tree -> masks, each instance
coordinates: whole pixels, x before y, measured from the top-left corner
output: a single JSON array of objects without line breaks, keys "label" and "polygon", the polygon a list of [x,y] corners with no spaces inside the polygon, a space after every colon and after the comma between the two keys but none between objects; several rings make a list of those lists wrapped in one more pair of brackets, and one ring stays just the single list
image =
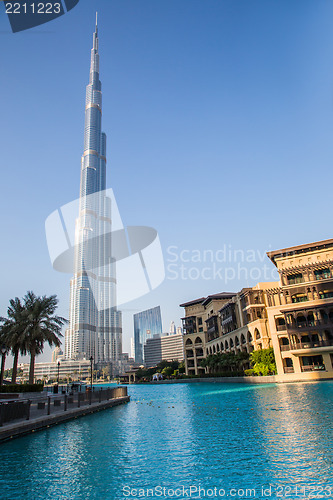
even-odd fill
[{"label": "tree", "polygon": [[179,373],[185,373],[186,370],[185,365],[185,361],[181,361],[179,364]]},{"label": "tree", "polygon": [[43,350],[45,343],[48,343],[50,347],[55,346],[60,346],[61,328],[68,321],[64,318],[54,314],[57,308],[58,300],[55,295],[38,297],[32,291],[28,291],[24,298],[25,317],[26,321],[25,332],[25,342],[22,350],[22,354],[30,353],[29,383],[33,385],[34,379],[34,372],[36,355],[40,354]]},{"label": "tree", "polygon": [[171,366],[167,366],[163,368],[162,372],[161,372],[164,376],[169,377],[173,374],[174,370]]},{"label": "tree", "polygon": [[248,361],[249,357],[248,353],[242,352],[235,353],[231,352],[226,353],[221,353],[211,354],[201,361],[201,367],[207,367],[210,373],[228,372],[241,371],[243,370],[244,364]]},{"label": "tree", "polygon": [[252,352],[250,356],[250,360],[253,367],[253,372],[257,375],[263,375],[263,376],[272,374],[276,374],[277,370],[275,360],[274,351],[272,347],[267,349],[257,350]]},{"label": "tree", "polygon": [[26,348],[26,339],[25,332],[27,325],[27,320],[25,308],[20,299],[17,296],[15,299],[11,299],[7,312],[7,318],[0,318],[2,324],[1,331],[1,335],[3,342],[12,352],[14,359],[13,358],[12,384],[16,384],[18,360],[20,352],[22,353]]}]

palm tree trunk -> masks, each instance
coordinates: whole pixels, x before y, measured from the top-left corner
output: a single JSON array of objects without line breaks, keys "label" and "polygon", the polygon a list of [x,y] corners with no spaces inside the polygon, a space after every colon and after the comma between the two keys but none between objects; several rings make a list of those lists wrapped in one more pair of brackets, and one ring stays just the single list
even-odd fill
[{"label": "palm tree trunk", "polygon": [[29,379],[29,384],[33,384],[34,382],[34,378],[35,360],[35,351],[33,350],[31,350],[30,355],[31,355],[30,362]]},{"label": "palm tree trunk", "polygon": [[2,354],[1,363],[0,380],[0,385],[3,385],[4,373],[5,368],[6,352]]},{"label": "palm tree trunk", "polygon": [[19,355],[19,351],[17,350],[18,351],[14,351],[13,370],[12,368],[12,384],[16,384],[17,373],[18,359]]}]

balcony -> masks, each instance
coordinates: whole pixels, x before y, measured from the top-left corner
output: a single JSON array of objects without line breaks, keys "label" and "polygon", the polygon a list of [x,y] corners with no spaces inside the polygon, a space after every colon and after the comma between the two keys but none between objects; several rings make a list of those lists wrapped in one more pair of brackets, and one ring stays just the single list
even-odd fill
[{"label": "balcony", "polygon": [[320,341],[298,342],[293,344],[287,345],[281,345],[280,348],[281,351],[293,351],[305,349],[313,349],[322,348],[333,347],[333,340],[324,340]]},{"label": "balcony", "polygon": [[183,325],[183,329],[185,334],[192,334],[197,333],[197,328],[196,317],[194,316],[187,316],[189,317],[182,318]]},{"label": "balcony", "polygon": [[312,364],[314,365],[305,365],[301,367],[302,372],[319,371],[325,371],[326,369],[324,364],[320,365],[316,365]]},{"label": "balcony", "polygon": [[294,373],[294,367],[290,366],[290,367],[285,366],[284,369],[284,373]]},{"label": "balcony", "polygon": [[299,322],[298,323],[294,322],[290,324],[287,324],[287,329],[289,332],[293,332],[305,330],[309,331],[321,329],[331,327],[333,326],[333,321],[329,319],[327,320],[311,320]]},{"label": "balcony", "polygon": [[285,331],[287,328],[286,324],[283,325],[279,324],[280,325],[276,325],[276,330],[279,331]]}]

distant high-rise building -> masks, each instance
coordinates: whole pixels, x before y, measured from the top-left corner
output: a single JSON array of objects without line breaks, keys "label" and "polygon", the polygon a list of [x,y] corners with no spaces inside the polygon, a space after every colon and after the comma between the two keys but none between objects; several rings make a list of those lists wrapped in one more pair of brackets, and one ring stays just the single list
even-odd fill
[{"label": "distant high-rise building", "polygon": [[146,310],[133,315],[134,323],[134,337],[135,359],[136,363],[144,363],[144,346],[148,338],[152,338],[153,336],[158,334],[162,334],[162,324],[160,306]]},{"label": "distant high-rise building", "polygon": [[60,347],[56,347],[53,351],[52,354],[52,362],[55,363],[58,359],[63,357],[63,352]]},{"label": "distant high-rise building", "polygon": [[180,327],[177,327],[176,333],[178,334],[182,334],[183,332],[182,327],[178,326]]},{"label": "distant high-rise building", "polygon": [[111,229],[111,200],[105,195],[106,183],[106,136],[101,127],[102,115],[102,96],[99,72],[98,33],[96,20],[96,27],[93,37],[93,47],[91,51],[90,80],[86,90],[85,115],[84,150],[81,161],[81,176],[79,212],[75,227],[74,276],[71,281],[70,292],[69,326],[65,335],[65,359],[81,359],[93,357],[95,363],[116,362],[120,359],[122,351],[122,330],[121,313],[116,306],[116,282],[112,252]]},{"label": "distant high-rise building", "polygon": [[174,321],[171,321],[169,332],[170,335],[172,335],[176,334],[176,327]]},{"label": "distant high-rise building", "polygon": [[134,337],[131,337],[130,352],[130,357],[133,359],[135,359],[135,350]]},{"label": "distant high-rise building", "polygon": [[152,338],[147,340],[144,347],[145,359],[145,363],[147,367],[152,367],[156,365],[162,361],[180,361],[184,360],[184,338],[183,334],[174,334],[172,335],[166,335]]}]

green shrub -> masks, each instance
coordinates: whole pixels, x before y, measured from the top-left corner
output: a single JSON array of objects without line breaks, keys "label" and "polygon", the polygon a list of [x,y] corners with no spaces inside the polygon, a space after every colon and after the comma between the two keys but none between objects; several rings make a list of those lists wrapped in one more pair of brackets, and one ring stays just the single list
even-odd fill
[{"label": "green shrub", "polygon": [[18,385],[14,384],[10,384],[8,385],[4,385],[0,386],[0,393],[16,393],[35,392],[39,392],[43,391],[43,384],[24,384]]},{"label": "green shrub", "polygon": [[251,376],[255,375],[254,370],[252,369],[248,369],[244,371],[245,376]]}]

